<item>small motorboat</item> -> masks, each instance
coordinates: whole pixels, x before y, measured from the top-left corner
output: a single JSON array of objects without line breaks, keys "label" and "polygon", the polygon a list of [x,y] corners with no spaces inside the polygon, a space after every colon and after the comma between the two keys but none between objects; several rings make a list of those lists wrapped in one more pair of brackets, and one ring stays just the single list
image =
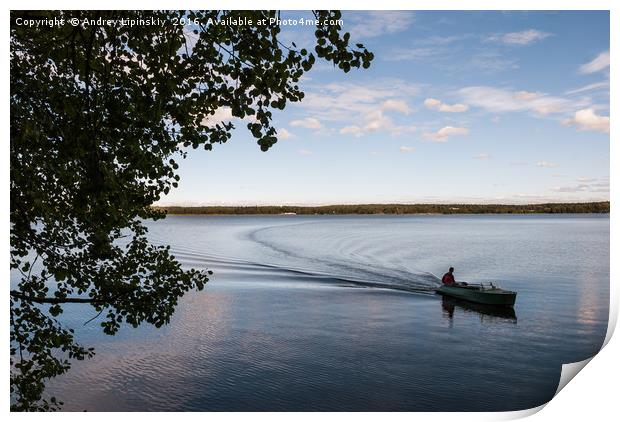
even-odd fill
[{"label": "small motorboat", "polygon": [[501,306],[513,306],[516,300],[517,293],[512,291],[502,289],[492,283],[488,285],[480,284],[457,283],[452,285],[443,285],[436,289],[436,293],[476,303]]}]

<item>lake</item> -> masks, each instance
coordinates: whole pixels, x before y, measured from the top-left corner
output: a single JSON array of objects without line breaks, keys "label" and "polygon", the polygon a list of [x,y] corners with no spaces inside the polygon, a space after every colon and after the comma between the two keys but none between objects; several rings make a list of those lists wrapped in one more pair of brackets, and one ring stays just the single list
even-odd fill
[{"label": "lake", "polygon": [[[50,381],[48,391],[65,402],[64,410],[223,411],[496,411],[527,409],[549,401],[558,385],[562,364],[586,359],[598,351],[604,339],[608,322],[610,269],[609,215],[460,215],[456,216],[170,216],[162,221],[147,223],[153,243],[169,244],[175,256],[187,267],[212,269],[215,273],[203,291],[188,293],[181,301],[170,324],[160,329],[148,326],[122,328],[116,336],[105,336],[96,322],[82,326],[96,312],[83,305],[70,305],[63,315],[63,322],[76,329],[77,341],[96,348],[97,355],[88,361],[76,362],[66,375]],[[453,265],[457,281],[494,283],[519,293],[514,310],[505,311],[444,299],[432,293],[442,275]]]}]

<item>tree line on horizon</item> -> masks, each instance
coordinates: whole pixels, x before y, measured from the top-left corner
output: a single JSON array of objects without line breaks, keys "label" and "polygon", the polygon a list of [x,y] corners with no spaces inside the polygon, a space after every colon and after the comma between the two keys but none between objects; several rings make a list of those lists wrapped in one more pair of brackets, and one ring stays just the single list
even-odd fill
[{"label": "tree line on horizon", "polygon": [[346,205],[306,206],[292,206],[288,205],[276,206],[166,206],[153,208],[170,214],[184,215],[267,215],[290,214],[314,215],[376,214],[525,214],[599,213],[610,213],[610,201],[601,202],[575,203],[552,203],[517,205],[495,204],[368,204]]}]

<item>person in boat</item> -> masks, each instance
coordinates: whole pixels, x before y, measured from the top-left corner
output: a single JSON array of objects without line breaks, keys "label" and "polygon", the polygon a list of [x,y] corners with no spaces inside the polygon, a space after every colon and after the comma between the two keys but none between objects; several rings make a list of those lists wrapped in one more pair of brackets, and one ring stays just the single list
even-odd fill
[{"label": "person in boat", "polygon": [[464,287],[468,286],[468,283],[464,282],[456,282],[453,273],[455,268],[451,267],[450,267],[448,272],[442,277],[442,284],[450,286]]},{"label": "person in boat", "polygon": [[450,267],[448,272],[443,275],[442,280],[442,284],[447,285],[454,285],[456,284],[455,279],[453,273],[455,268],[451,267]]}]

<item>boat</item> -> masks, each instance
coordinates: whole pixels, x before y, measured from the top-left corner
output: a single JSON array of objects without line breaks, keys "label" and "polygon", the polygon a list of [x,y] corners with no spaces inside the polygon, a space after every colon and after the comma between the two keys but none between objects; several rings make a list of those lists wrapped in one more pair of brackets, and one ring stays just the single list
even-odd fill
[{"label": "boat", "polygon": [[507,306],[513,306],[516,300],[517,293],[512,291],[502,289],[490,283],[490,285],[461,283],[457,283],[452,285],[443,285],[435,290],[437,294],[448,296],[476,303],[488,305]]}]

